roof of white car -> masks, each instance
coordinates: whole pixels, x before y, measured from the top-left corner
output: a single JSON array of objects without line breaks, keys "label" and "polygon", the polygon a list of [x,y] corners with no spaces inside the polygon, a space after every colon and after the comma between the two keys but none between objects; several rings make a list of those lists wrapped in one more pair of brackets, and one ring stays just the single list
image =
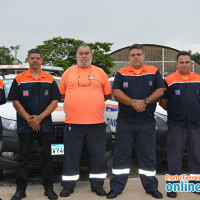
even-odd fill
[{"label": "roof of white car", "polygon": [[[3,71],[7,70],[11,70],[18,71],[23,70],[21,71],[29,69],[29,65],[0,65],[0,70],[4,70]],[[58,72],[62,72],[65,70],[61,67],[53,66],[46,66],[42,65],[41,68],[45,71],[47,71],[56,72],[54,71]]]},{"label": "roof of white car", "polygon": [[[0,76],[0,78],[1,80],[6,79],[14,79],[15,78],[17,74],[11,74],[7,75],[4,75],[4,77]],[[52,76],[56,79],[60,79],[62,77],[58,76]]]},{"label": "roof of white car", "polygon": [[[16,78],[14,77],[18,74],[16,73],[13,72],[19,71],[24,71],[28,69],[29,69],[29,65],[0,65],[0,71],[2,71],[2,73],[0,77],[2,79],[11,79]],[[51,66],[42,66],[44,65],[41,66],[42,70],[43,70],[47,72],[62,72],[65,70],[61,67]],[[5,71],[13,71],[11,74],[7,75],[4,74]],[[60,76],[54,75],[52,76],[55,78],[60,78]]]}]

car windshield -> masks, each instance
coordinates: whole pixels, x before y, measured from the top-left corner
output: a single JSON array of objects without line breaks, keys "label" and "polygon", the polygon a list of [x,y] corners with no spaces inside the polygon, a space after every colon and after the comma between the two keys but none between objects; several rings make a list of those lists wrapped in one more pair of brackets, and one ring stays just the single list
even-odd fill
[{"label": "car windshield", "polygon": [[[12,84],[13,80],[14,79],[9,78],[11,79],[3,79],[4,86],[6,98],[8,97],[8,94]],[[60,79],[56,78],[55,79],[55,80],[58,86],[59,86],[60,82]]]}]

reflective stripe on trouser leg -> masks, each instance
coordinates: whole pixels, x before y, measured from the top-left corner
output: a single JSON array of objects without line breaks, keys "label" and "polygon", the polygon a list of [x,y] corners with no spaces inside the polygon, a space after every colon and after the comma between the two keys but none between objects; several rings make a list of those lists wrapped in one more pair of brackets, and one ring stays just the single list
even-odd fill
[{"label": "reflective stripe on trouser leg", "polygon": [[136,130],[135,132],[136,126],[136,125],[128,123],[122,121],[118,121],[116,131],[114,147],[113,166],[113,177],[110,181],[110,185],[111,189],[118,192],[122,192],[125,187],[126,184],[128,179],[128,175],[130,171],[130,163],[132,156],[133,143],[135,138]]},{"label": "reflective stripe on trouser leg", "polygon": [[79,177],[79,165],[81,154],[83,144],[84,140],[84,135],[81,131],[81,126],[73,124],[70,125],[68,124],[65,125],[64,138],[64,158],[63,169],[62,180],[61,185],[65,188],[74,189],[74,188]]},{"label": "reflective stripe on trouser leg", "polygon": [[112,169],[112,173],[115,175],[129,174],[130,173],[130,169],[128,168],[124,169]]},{"label": "reflective stripe on trouser leg", "polygon": [[104,183],[104,181],[107,175],[107,173],[96,174],[92,174],[92,172],[89,176],[89,179],[91,184],[91,188],[93,189],[102,188]]},{"label": "reflective stripe on trouser leg", "polygon": [[62,175],[62,181],[77,181],[79,179],[79,175],[68,176]]},{"label": "reflective stripe on trouser leg", "polygon": [[139,174],[142,175],[142,174],[146,176],[156,176],[156,171],[150,171],[139,169]]},{"label": "reflective stripe on trouser leg", "polygon": [[89,178],[94,178],[105,179],[107,175],[107,173],[104,173],[100,174],[91,174],[90,173]]},{"label": "reflective stripe on trouser leg", "polygon": [[92,190],[93,189],[102,188],[104,183],[104,181],[107,175],[107,170],[106,151],[106,126],[105,122],[100,124],[94,124],[85,126],[86,138],[86,144],[90,159],[90,173],[89,178]]},{"label": "reflective stripe on trouser leg", "polygon": [[[139,173],[141,180],[145,185],[144,186],[145,190],[152,191],[150,190],[155,190],[158,188],[152,188],[151,184],[152,180],[154,180],[156,175],[156,171],[150,171],[139,169]],[[147,183],[148,181],[150,185],[147,185]],[[146,189],[147,188],[149,189]]]},{"label": "reflective stripe on trouser leg", "polygon": [[138,131],[137,138],[136,142],[137,156],[139,171],[140,178],[144,189],[147,191],[153,191],[158,189],[158,181],[156,177],[155,178],[156,173],[155,168],[156,170],[156,134],[155,123],[150,123],[148,124],[139,124],[138,127]]}]

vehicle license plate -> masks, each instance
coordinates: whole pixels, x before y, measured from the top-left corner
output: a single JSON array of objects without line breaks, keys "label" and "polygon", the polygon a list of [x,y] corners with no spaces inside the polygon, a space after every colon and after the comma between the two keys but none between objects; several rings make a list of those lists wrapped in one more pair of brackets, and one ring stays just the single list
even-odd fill
[{"label": "vehicle license plate", "polygon": [[64,153],[64,144],[51,144],[51,155],[63,155]]}]

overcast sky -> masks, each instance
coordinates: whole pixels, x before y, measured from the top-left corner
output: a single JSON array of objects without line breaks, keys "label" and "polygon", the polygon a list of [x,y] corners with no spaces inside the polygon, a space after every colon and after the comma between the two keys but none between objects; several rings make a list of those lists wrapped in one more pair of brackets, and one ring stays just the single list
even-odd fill
[{"label": "overcast sky", "polygon": [[180,50],[192,50],[193,53],[200,52],[200,0],[110,0],[0,0],[0,46],[11,47],[9,46],[21,45],[18,54],[18,59],[24,62],[28,50],[42,44],[43,41],[51,39],[55,37],[73,38],[82,40],[86,42],[109,42],[113,43],[112,47],[112,51],[137,43],[146,44],[155,44],[168,46]]}]

